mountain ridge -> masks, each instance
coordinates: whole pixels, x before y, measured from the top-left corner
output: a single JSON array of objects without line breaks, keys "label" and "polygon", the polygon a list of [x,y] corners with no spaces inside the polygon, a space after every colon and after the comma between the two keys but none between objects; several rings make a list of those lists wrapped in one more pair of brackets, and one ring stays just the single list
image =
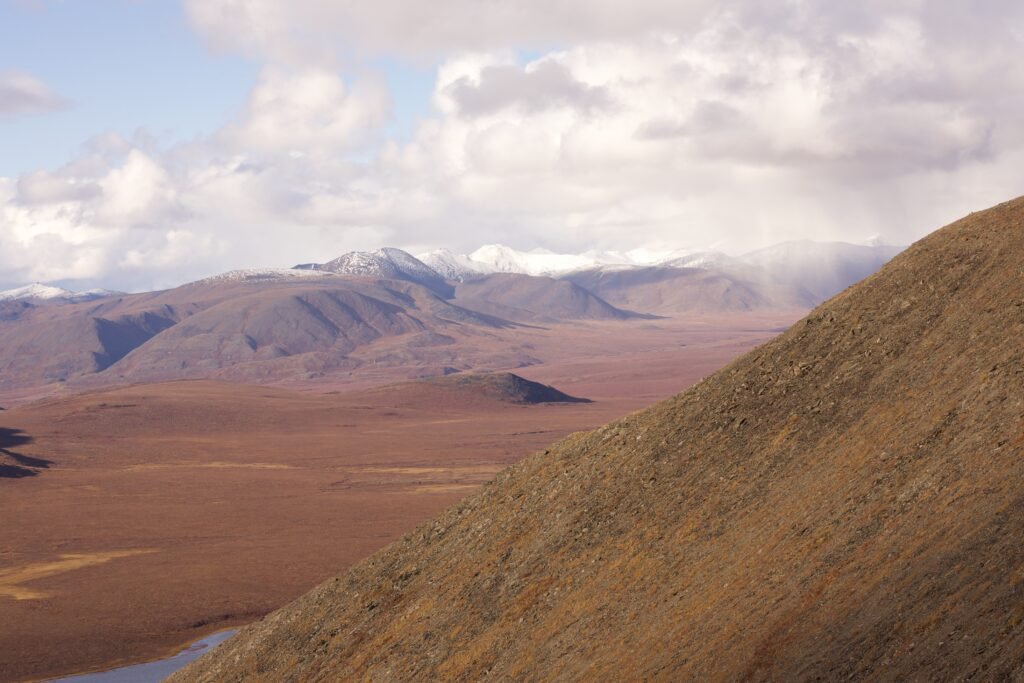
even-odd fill
[{"label": "mountain ridge", "polygon": [[385,247],[369,252],[352,251],[323,264],[301,264],[293,269],[300,270],[310,270],[359,277],[372,277],[404,280],[421,285],[445,298],[452,298],[454,291],[450,284],[435,270],[407,252],[396,248]]},{"label": "mountain ridge", "polygon": [[118,295],[122,292],[104,289],[94,289],[78,292],[36,282],[27,285],[11,289],[0,291],[0,303],[21,301],[64,302],[77,302],[89,301]]},{"label": "mountain ridge", "polygon": [[527,322],[548,323],[564,320],[623,320],[650,317],[617,307],[588,289],[568,280],[501,272],[482,275],[459,283],[455,289],[455,300],[458,304],[477,311],[502,318]]},{"label": "mountain ridge", "polygon": [[[516,324],[458,306],[420,285],[406,281],[340,277],[328,273],[296,277],[244,277],[202,281],[162,292],[119,296],[76,304],[19,308],[0,327],[0,390],[58,384],[63,390],[133,382],[205,377],[228,377],[246,381],[270,381],[284,377],[316,375],[356,367],[362,362],[351,357],[357,351],[389,337],[405,337],[426,360],[445,329],[478,328],[482,330],[513,328]],[[509,362],[526,361],[510,353]]]}]

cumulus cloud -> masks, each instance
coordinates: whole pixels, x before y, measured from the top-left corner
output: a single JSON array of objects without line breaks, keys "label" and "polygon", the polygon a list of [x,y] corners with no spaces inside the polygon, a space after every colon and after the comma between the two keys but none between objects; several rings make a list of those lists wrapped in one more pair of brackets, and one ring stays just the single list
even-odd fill
[{"label": "cumulus cloud", "polygon": [[[390,245],[414,249],[443,246],[466,251],[491,240],[557,249],[714,246],[736,252],[795,238],[860,240],[877,234],[890,243],[905,243],[960,215],[1021,193],[1019,170],[1024,159],[1024,70],[1020,63],[1024,6],[1004,0],[839,3],[818,0],[768,5],[754,2],[598,2],[492,3],[475,0],[440,0],[435,3],[205,0],[187,3],[190,19],[215,47],[249,53],[267,63],[248,99],[217,133],[166,149],[141,137],[100,136],[64,167],[0,180],[0,281],[75,277],[130,288],[176,283],[226,268],[328,259],[350,249]],[[404,142],[384,138],[392,101],[381,80],[351,66],[356,53],[437,59],[431,112]]]},{"label": "cumulus cloud", "polygon": [[101,188],[95,183],[88,180],[83,181],[74,175],[63,172],[50,172],[43,170],[29,172],[17,179],[17,198],[22,204],[30,206],[35,205],[55,204],[70,201],[83,201],[93,198],[101,192]]},{"label": "cumulus cloud", "polygon": [[272,67],[265,70],[251,92],[243,115],[221,132],[222,140],[242,152],[303,153],[318,150],[334,153],[367,146],[373,132],[384,122],[390,110],[390,101],[382,83],[363,80],[356,89],[349,89],[338,74],[324,69],[307,68],[301,70]]},{"label": "cumulus cloud", "polygon": [[605,88],[592,86],[576,80],[565,65],[553,59],[529,64],[524,70],[515,65],[491,65],[482,69],[474,80],[466,75],[447,86],[444,94],[451,99],[460,113],[465,116],[477,116],[491,114],[507,108],[517,107],[531,112],[560,107],[568,107],[588,111],[609,108],[612,102]]},{"label": "cumulus cloud", "polygon": [[30,74],[19,71],[0,71],[0,117],[12,117],[22,115],[44,113],[64,108],[69,104],[43,82]]}]

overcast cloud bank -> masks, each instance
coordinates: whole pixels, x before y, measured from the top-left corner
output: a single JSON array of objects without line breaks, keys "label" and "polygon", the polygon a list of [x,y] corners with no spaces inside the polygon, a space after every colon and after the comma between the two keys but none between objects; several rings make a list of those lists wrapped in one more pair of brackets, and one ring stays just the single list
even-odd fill
[{"label": "overcast cloud bank", "polygon": [[[488,241],[565,251],[714,247],[734,254],[788,239],[861,241],[875,234],[893,245],[906,243],[965,213],[1022,193],[1020,170],[1024,165],[1023,6],[1010,2],[867,2],[854,6],[818,0],[765,9],[762,3],[591,2],[495,3],[449,0],[432,3],[188,0],[189,18],[213,49],[243,52],[264,62],[261,77],[234,116],[213,135],[170,147],[159,146],[142,131],[132,139],[100,134],[62,168],[31,170],[16,178],[0,178],[0,284],[62,280],[132,290],[168,286],[231,268],[326,260],[347,251],[393,245],[416,253],[440,246],[466,252]],[[366,66],[370,58],[382,55],[437,65],[432,115],[421,121],[410,141],[388,140],[385,131],[394,104],[383,79]],[[0,78],[0,109],[26,115],[62,104],[46,87],[18,105]]]}]

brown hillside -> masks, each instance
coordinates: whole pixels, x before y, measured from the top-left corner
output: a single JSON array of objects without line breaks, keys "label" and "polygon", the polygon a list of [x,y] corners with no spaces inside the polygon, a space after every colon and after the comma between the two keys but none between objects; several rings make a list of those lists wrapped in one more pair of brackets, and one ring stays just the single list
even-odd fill
[{"label": "brown hillside", "polygon": [[1024,350],[1024,198],[963,219],[911,247],[877,274],[826,303],[783,335],[673,399],[590,433],[575,435],[503,472],[480,492],[344,574],[245,630],[217,651],[179,674],[174,681],[495,680],[841,680],[1001,679],[1024,676]]},{"label": "brown hillside", "polygon": [[443,333],[508,329],[514,325],[452,305],[418,284],[383,279],[329,276],[251,281],[213,278],[162,292],[117,296],[100,301],[60,306],[41,306],[15,310],[0,322],[0,391],[49,385],[78,388],[190,378],[215,378],[251,382],[315,376],[358,368],[353,353],[394,337],[410,341],[410,364],[429,361],[431,338],[450,342]]},{"label": "brown hillside", "polygon": [[770,309],[781,310],[808,310],[821,301],[795,284],[782,284],[763,273],[737,266],[729,271],[673,267],[650,267],[619,269],[591,269],[568,274],[566,278],[616,306],[638,311],[663,315],[739,312]]},{"label": "brown hillside", "polygon": [[640,317],[633,313],[616,308],[603,299],[573,282],[546,277],[507,273],[494,273],[458,283],[455,292],[455,301],[460,306],[486,314],[514,321],[547,323],[565,320],[607,320]]}]

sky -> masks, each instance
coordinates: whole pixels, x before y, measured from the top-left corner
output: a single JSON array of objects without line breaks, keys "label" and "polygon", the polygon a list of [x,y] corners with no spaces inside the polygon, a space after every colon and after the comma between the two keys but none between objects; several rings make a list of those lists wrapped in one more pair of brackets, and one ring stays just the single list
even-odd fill
[{"label": "sky", "polygon": [[331,259],[350,250],[395,246],[417,253],[441,246],[465,253],[489,242],[558,251],[713,248],[736,254],[794,238],[906,244],[957,218],[1024,193],[1024,3],[1008,0],[866,0],[862,2],[721,0],[434,0],[430,2],[339,0],[0,0],[0,288],[40,281],[81,289],[99,286],[134,291],[167,287],[238,267],[278,267]]}]

